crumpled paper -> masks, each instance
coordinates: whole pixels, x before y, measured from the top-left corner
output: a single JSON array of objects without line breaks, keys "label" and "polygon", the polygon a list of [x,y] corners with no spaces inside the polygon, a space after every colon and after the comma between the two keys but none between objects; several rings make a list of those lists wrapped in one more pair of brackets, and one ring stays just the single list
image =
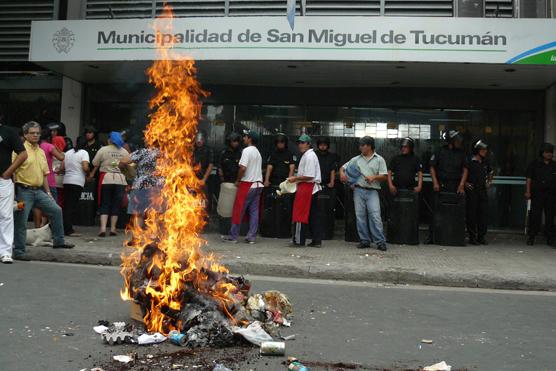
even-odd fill
[{"label": "crumpled paper", "polygon": [[451,371],[451,367],[453,367],[449,365],[444,361],[438,363],[424,368],[423,371]]},{"label": "crumpled paper", "polygon": [[133,359],[131,356],[127,355],[115,355],[117,356],[113,356],[113,359],[119,362],[127,364],[128,363],[134,360]]},{"label": "crumpled paper", "polygon": [[232,328],[232,332],[239,334],[245,338],[249,342],[258,346],[260,346],[262,342],[269,341],[273,341],[273,339],[262,327],[261,323],[259,321],[255,321],[245,328],[234,326]]},{"label": "crumpled paper", "polygon": [[137,339],[138,344],[140,345],[144,345],[160,343],[166,340],[167,339],[163,334],[156,332],[157,333],[149,334],[144,334],[140,335]]}]

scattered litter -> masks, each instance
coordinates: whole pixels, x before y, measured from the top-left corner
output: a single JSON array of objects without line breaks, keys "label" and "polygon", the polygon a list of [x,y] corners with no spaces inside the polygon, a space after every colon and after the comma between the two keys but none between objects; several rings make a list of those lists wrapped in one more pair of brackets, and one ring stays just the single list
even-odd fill
[{"label": "scattered litter", "polygon": [[89,370],[91,371],[104,371],[104,369],[96,367],[97,368],[93,368]]},{"label": "scattered litter", "polygon": [[216,364],[212,371],[233,371],[222,364]]},{"label": "scattered litter", "polygon": [[241,259],[241,256],[236,256],[237,259]]},{"label": "scattered litter", "polygon": [[260,348],[260,354],[263,355],[277,356],[284,355],[285,353],[285,342],[266,341],[261,343]]},{"label": "scattered litter", "polygon": [[310,369],[301,363],[297,358],[293,357],[288,357],[288,370],[291,371],[310,371]]},{"label": "scattered litter", "polygon": [[137,339],[137,343],[140,345],[154,344],[163,342],[167,339],[163,334],[156,332],[157,333],[149,334],[144,334],[140,335]]},{"label": "scattered litter", "polygon": [[65,333],[61,336],[67,337],[74,336],[74,333]]},{"label": "scattered litter", "polygon": [[281,339],[285,341],[294,340],[295,340],[296,336],[296,334],[291,334],[293,335],[284,336],[280,336]]},{"label": "scattered litter", "polygon": [[176,330],[171,330],[168,336],[168,339],[169,337],[171,343],[175,345],[181,346],[185,346],[187,342],[187,336],[184,334]]},{"label": "scattered litter", "polygon": [[105,321],[99,321],[99,325],[107,326],[109,328],[101,334],[103,341],[111,345],[117,344],[128,343],[135,343],[137,335],[133,325],[129,324],[127,326],[125,322],[117,322],[110,324]]},{"label": "scattered litter", "polygon": [[135,359],[133,358],[131,353],[131,355],[119,355],[113,356],[113,359],[119,362],[127,364],[128,363],[133,361]]},{"label": "scattered litter", "polygon": [[101,334],[105,333],[108,329],[108,327],[103,325],[97,325],[99,326],[94,326],[93,329],[97,334]]},{"label": "scattered litter", "polygon": [[146,357],[147,359],[151,359],[155,357],[151,354],[147,354]]},{"label": "scattered litter", "polygon": [[433,344],[433,340],[427,339],[423,339],[422,338],[421,343],[428,344]]},{"label": "scattered litter", "polygon": [[182,364],[172,364],[172,369],[178,369],[184,367],[184,365]]},{"label": "scattered litter", "polygon": [[519,251],[517,252],[519,253],[523,253],[523,251],[521,250]]},{"label": "scattered litter", "polygon": [[2,282],[0,282],[0,286],[3,286],[5,284]]},{"label": "scattered litter", "polygon": [[451,367],[453,367],[449,365],[444,361],[441,362],[430,366],[425,367],[423,370],[424,371],[451,371]]},{"label": "scattered litter", "polygon": [[262,342],[269,341],[273,340],[271,336],[263,329],[259,321],[255,321],[245,328],[236,327],[236,326],[232,327],[232,332],[239,334],[245,338],[248,341],[253,344],[260,346]]}]

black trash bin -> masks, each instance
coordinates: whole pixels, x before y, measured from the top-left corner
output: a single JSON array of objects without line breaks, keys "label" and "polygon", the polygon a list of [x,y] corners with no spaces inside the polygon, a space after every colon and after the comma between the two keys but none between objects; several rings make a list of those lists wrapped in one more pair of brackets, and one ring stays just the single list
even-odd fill
[{"label": "black trash bin", "polygon": [[347,184],[344,188],[344,206],[345,212],[344,216],[345,228],[345,241],[350,242],[360,242],[359,238],[356,225],[356,220],[354,204],[353,195],[353,190]]},{"label": "black trash bin", "polygon": [[435,244],[453,246],[465,246],[465,216],[466,212],[465,203],[465,197],[456,193],[448,192],[441,192],[436,196],[433,220],[433,240]]},{"label": "black trash bin", "polygon": [[279,189],[276,187],[269,187],[264,189],[263,194],[263,209],[261,214],[260,229],[260,234],[262,237],[281,238],[290,238],[292,229],[291,220],[292,220],[293,194],[285,194],[280,196],[275,192]]},{"label": "black trash bin", "polygon": [[419,244],[419,200],[418,193],[410,190],[398,190],[397,194],[391,198],[389,213],[387,239],[389,243],[414,245]]},{"label": "black trash bin", "polygon": [[322,235],[323,240],[330,240],[334,238],[335,218],[335,208],[336,194],[335,189],[332,189],[325,186],[319,193],[318,197],[319,215],[322,221],[323,229],[323,237]]},{"label": "black trash bin", "polygon": [[96,182],[86,182],[82,191],[76,207],[75,219],[73,222],[74,225],[85,226],[94,226],[96,223],[96,214],[98,203],[97,195]]}]

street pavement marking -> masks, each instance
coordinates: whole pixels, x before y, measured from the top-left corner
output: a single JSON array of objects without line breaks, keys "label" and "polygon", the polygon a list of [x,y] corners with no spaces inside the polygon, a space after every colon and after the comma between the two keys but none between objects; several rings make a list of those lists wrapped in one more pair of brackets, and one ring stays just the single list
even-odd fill
[{"label": "street pavement marking", "polygon": [[[498,289],[477,288],[455,287],[433,286],[421,285],[397,284],[374,282],[367,282],[338,280],[322,279],[298,278],[267,276],[252,275],[246,274],[245,277],[252,281],[278,282],[289,283],[299,283],[321,285],[328,285],[385,289],[410,290],[435,291],[456,292],[484,294],[522,295],[527,296],[539,296],[556,297],[556,292],[552,291],[537,291]],[[53,265],[108,270],[119,271],[120,267],[115,266],[95,265],[69,263],[33,261],[29,262],[17,262],[21,264]],[[231,272],[232,276],[235,273]]]}]

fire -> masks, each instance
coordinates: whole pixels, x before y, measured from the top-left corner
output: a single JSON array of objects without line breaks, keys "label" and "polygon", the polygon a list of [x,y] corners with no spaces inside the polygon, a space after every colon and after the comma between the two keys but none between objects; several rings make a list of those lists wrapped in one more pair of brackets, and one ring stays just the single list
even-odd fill
[{"label": "fire", "polygon": [[[207,243],[198,235],[205,223],[204,197],[193,164],[193,146],[202,104],[200,99],[208,95],[201,87],[195,76],[196,70],[194,61],[174,53],[172,41],[164,40],[163,45],[160,41],[157,46],[158,58],[146,72],[157,91],[148,104],[152,112],[145,133],[145,140],[148,146],[159,149],[160,155],[157,161],[157,175],[166,179],[161,195],[152,201],[154,205],[163,205],[163,215],[149,209],[144,227],[133,225],[129,226],[133,244],[131,253],[123,254],[121,273],[126,283],[120,294],[123,300],[135,300],[141,295],[147,304],[144,320],[148,331],[166,333],[181,326],[168,313],[179,312],[183,304],[183,296],[187,287],[219,302],[222,311],[233,321],[230,310],[236,303],[234,296],[239,289],[234,285],[219,278],[229,271],[217,262],[214,256],[204,253],[202,247]],[[163,14],[154,21],[155,33],[171,34],[173,15],[170,7],[165,4]],[[134,274],[144,269],[150,279],[139,287],[133,281]]]}]

